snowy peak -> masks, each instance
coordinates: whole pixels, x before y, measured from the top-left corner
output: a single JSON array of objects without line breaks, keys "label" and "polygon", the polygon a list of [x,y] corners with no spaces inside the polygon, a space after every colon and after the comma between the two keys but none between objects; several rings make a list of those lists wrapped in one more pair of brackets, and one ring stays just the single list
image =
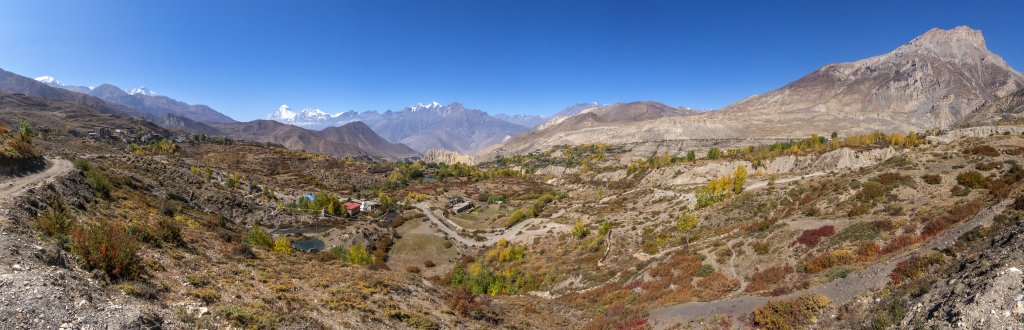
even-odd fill
[{"label": "snowy peak", "polygon": [[37,81],[46,84],[51,85],[64,86],[63,82],[59,81],[55,77],[51,76],[41,76],[34,79]]},{"label": "snowy peak", "polygon": [[141,86],[133,89],[128,92],[131,95],[139,95],[154,96],[159,95],[155,92],[145,87]]},{"label": "snowy peak", "polygon": [[418,103],[408,108],[409,110],[414,112],[422,110],[436,110],[442,108],[443,106],[439,103],[435,101],[425,105],[421,103]]},{"label": "snowy peak", "polygon": [[298,113],[291,111],[290,107],[286,104],[282,104],[276,111],[268,115],[268,119],[272,120],[283,121],[294,121]]},{"label": "snowy peak", "polygon": [[336,117],[329,114],[318,109],[312,108],[305,108],[299,112],[298,117],[303,119],[312,121],[321,120],[325,120],[329,118]]}]

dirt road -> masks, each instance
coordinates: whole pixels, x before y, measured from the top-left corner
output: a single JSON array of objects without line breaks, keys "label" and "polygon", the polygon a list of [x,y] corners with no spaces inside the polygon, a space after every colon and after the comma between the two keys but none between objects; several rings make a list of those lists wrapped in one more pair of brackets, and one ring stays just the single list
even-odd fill
[{"label": "dirt road", "polygon": [[[453,222],[442,216],[436,215],[426,204],[421,203],[414,205],[418,208],[443,232],[457,241],[465,245],[472,247],[483,247],[493,245],[503,238],[507,240],[517,239],[519,234],[523,233],[526,227],[539,221],[542,218],[532,218],[526,219],[496,235],[481,234],[486,240],[479,241],[471,237],[464,236],[459,233],[464,229]],[[546,225],[542,230],[547,229]]]},{"label": "dirt road", "polygon": [[61,159],[48,159],[49,165],[42,171],[19,177],[0,178],[0,206],[10,201],[15,197],[26,190],[46,182],[47,180],[67,173],[74,169],[73,164],[69,161]]},{"label": "dirt road", "polygon": [[971,219],[943,233],[917,249],[902,253],[886,261],[852,273],[845,277],[831,282],[777,297],[743,296],[709,302],[692,302],[650,310],[649,320],[655,325],[655,329],[665,329],[674,325],[711,317],[717,315],[738,315],[749,314],[758,306],[767,302],[771,299],[783,299],[808,294],[822,294],[827,296],[837,305],[843,304],[862,294],[883,288],[889,281],[889,276],[897,264],[911,256],[935,249],[942,249],[952,245],[958,237],[978,226],[991,224],[993,218],[1007,207],[1011,201],[1007,200],[983,209]]}]

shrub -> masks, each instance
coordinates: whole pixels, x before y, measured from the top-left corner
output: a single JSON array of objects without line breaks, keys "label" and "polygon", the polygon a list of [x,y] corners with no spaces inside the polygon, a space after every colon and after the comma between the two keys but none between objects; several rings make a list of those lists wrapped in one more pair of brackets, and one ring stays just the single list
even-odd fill
[{"label": "shrub", "polygon": [[59,200],[53,199],[50,207],[40,213],[35,222],[37,228],[44,236],[48,237],[55,238],[63,245],[67,242],[69,233],[72,228],[74,221],[69,212]]},{"label": "shrub", "polygon": [[101,270],[113,279],[132,279],[138,276],[141,271],[141,260],[137,254],[139,243],[127,231],[122,225],[105,222],[100,222],[93,225],[76,229],[72,233],[73,252],[81,258],[85,268],[89,270]]},{"label": "shrub", "polygon": [[98,168],[92,166],[88,166],[88,170],[85,171],[86,182],[100,197],[109,198],[110,196],[112,185],[107,176],[106,173]]},{"label": "shrub", "polygon": [[294,250],[291,244],[290,240],[282,236],[274,240],[273,245],[273,252],[284,253],[292,253]]},{"label": "shrub", "polygon": [[752,244],[753,249],[756,253],[760,255],[764,255],[769,253],[771,249],[771,246],[770,242],[764,241],[757,241]]},{"label": "shrub", "polygon": [[902,235],[894,238],[882,248],[881,253],[887,254],[895,252],[912,245],[917,242],[917,238],[911,235]]},{"label": "shrub", "polygon": [[931,237],[937,234],[955,224],[965,220],[973,216],[984,207],[984,203],[980,201],[973,201],[968,203],[958,204],[948,211],[947,214],[935,218],[928,221],[922,231],[922,237]]},{"label": "shrub", "polygon": [[277,317],[265,308],[233,305],[228,305],[220,307],[218,313],[233,325],[241,326],[245,328],[256,329],[271,329],[279,326]]},{"label": "shrub", "polygon": [[415,266],[408,266],[407,268],[406,266],[406,271],[410,273],[420,273],[421,271],[421,269]]},{"label": "shrub", "polygon": [[956,179],[959,185],[969,188],[977,189],[986,187],[988,183],[988,179],[983,176],[980,172],[974,171],[968,171],[957,175]]},{"label": "shrub", "polygon": [[424,267],[428,268],[432,268],[436,266],[434,262],[430,260],[426,260],[425,262],[424,260]]},{"label": "shrub", "polygon": [[941,184],[942,180],[941,176],[936,174],[927,174],[921,176],[922,181],[923,181],[928,184],[933,185]]},{"label": "shrub", "polygon": [[262,248],[268,250],[272,249],[274,245],[274,242],[268,232],[258,225],[254,225],[247,234],[245,240],[246,243],[252,246]]},{"label": "shrub", "polygon": [[586,237],[589,233],[589,228],[588,228],[583,224],[582,220],[577,220],[573,228],[572,233],[573,237],[577,239],[582,239]]},{"label": "shrub", "polygon": [[161,242],[170,244],[176,246],[184,246],[185,242],[181,233],[181,226],[174,220],[170,218],[159,218],[157,221],[153,229],[153,236]]},{"label": "shrub", "polygon": [[716,272],[713,266],[706,264],[701,264],[700,268],[699,268],[695,274],[695,276],[700,277],[706,277]]},{"label": "shrub", "polygon": [[831,236],[835,234],[834,226],[828,225],[816,229],[810,230],[804,230],[797,240],[798,243],[803,244],[809,247],[813,247],[817,245],[820,240],[825,237]]},{"label": "shrub", "polygon": [[331,248],[329,252],[331,255],[340,260],[348,263],[349,257],[348,249],[342,246],[336,246],[332,248]]},{"label": "shrub", "polygon": [[754,323],[757,325],[766,329],[791,329],[808,325],[813,323],[819,311],[830,306],[832,301],[827,297],[819,294],[809,294],[785,300],[777,301],[771,301],[756,308],[754,312]]},{"label": "shrub", "polygon": [[992,157],[996,157],[1000,155],[999,151],[993,147],[986,145],[979,145],[965,150],[965,153],[974,155],[978,155]]},{"label": "shrub", "polygon": [[363,245],[358,244],[354,244],[348,248],[348,262],[355,265],[370,265],[374,263],[373,257],[367,250]]},{"label": "shrub", "polygon": [[927,269],[934,265],[943,263],[946,258],[942,253],[936,251],[932,251],[922,256],[913,256],[897,264],[890,276],[893,284],[899,284],[903,282],[919,278],[926,273]]},{"label": "shrub", "polygon": [[849,226],[839,231],[836,235],[834,239],[838,241],[855,241],[874,240],[880,235],[881,231],[871,222],[861,222]]},{"label": "shrub", "polygon": [[844,250],[836,250],[824,253],[807,261],[805,269],[808,273],[814,274],[833,267],[852,263],[857,261],[856,256],[851,252]]},{"label": "shrub", "polygon": [[863,183],[861,189],[855,196],[856,199],[863,202],[868,202],[876,200],[881,198],[886,195],[891,188],[880,183],[873,181],[868,181]]},{"label": "shrub", "polygon": [[220,298],[219,292],[215,289],[211,288],[196,288],[188,291],[188,294],[193,297],[194,297],[207,304],[211,304],[217,302]]},{"label": "shrub", "polygon": [[753,273],[750,277],[750,281],[745,291],[749,293],[757,293],[768,289],[772,286],[781,282],[785,279],[787,275],[794,272],[794,267],[787,265],[783,266],[776,266],[768,268],[764,270]]},{"label": "shrub", "polygon": [[891,185],[899,183],[901,179],[900,174],[893,172],[885,173],[881,174],[876,177],[876,181],[884,185]]}]

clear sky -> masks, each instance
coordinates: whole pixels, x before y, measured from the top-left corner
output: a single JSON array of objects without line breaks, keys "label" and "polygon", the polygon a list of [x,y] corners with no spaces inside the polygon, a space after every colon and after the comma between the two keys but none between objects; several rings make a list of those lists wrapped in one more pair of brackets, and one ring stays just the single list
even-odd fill
[{"label": "clear sky", "polygon": [[750,95],[777,88],[828,63],[855,60],[888,52],[931,28],[966,25],[983,30],[990,49],[1019,69],[1024,66],[1024,1],[706,1],[434,1],[159,1],[0,0],[0,68],[28,76],[52,75],[71,85],[96,85],[106,82],[128,89],[142,85],[182,101],[206,104],[239,120],[262,118],[285,102],[294,108],[317,107],[329,112],[398,109],[419,102],[457,102],[493,113],[552,114],[574,103],[655,100],[672,105],[708,109],[719,108]]}]

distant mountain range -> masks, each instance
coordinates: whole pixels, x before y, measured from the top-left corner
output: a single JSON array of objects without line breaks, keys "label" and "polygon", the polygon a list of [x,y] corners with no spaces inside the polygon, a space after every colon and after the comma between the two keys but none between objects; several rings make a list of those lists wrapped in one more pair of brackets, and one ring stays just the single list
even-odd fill
[{"label": "distant mountain range", "polygon": [[319,109],[307,108],[296,112],[284,104],[274,112],[267,116],[268,119],[311,129],[320,129],[358,121],[364,122],[376,132],[390,141],[407,145],[418,151],[423,152],[432,149],[444,149],[467,153],[471,153],[488,146],[498,144],[511,137],[529,130],[546,119],[540,116],[524,115],[511,116],[505,115],[492,116],[483,111],[465,108],[460,102],[444,105],[435,102],[428,104],[417,104],[398,111],[366,111],[362,112],[352,111],[330,114]]},{"label": "distant mountain range", "polygon": [[[104,126],[102,118],[91,123],[95,127],[118,127],[123,120],[143,119],[169,129],[187,133],[201,133],[213,136],[225,136],[235,139],[279,144],[289,148],[336,156],[356,156],[395,160],[418,157],[419,153],[403,145],[386,141],[362,123],[355,123],[321,131],[316,131],[265,120],[246,122],[237,122],[204,106],[194,106],[162,96],[141,87],[127,92],[111,85],[103,85],[93,88],[77,86],[66,86],[52,77],[28,78],[0,69],[0,94],[24,94],[28,96],[78,105],[101,114],[112,115]],[[36,103],[23,104],[22,108],[36,106],[41,111],[53,111],[50,103]],[[88,90],[89,94],[75,92]]]},{"label": "distant mountain range", "polygon": [[35,79],[37,81],[53,87],[59,88],[96,97],[108,102],[129,107],[145,114],[159,118],[166,114],[173,114],[201,122],[215,123],[236,122],[235,120],[205,105],[192,105],[164,96],[158,95],[154,92],[144,87],[138,87],[129,91],[125,91],[116,86],[109,84],[103,84],[96,87],[70,86],[65,84],[51,76],[43,76]]}]

